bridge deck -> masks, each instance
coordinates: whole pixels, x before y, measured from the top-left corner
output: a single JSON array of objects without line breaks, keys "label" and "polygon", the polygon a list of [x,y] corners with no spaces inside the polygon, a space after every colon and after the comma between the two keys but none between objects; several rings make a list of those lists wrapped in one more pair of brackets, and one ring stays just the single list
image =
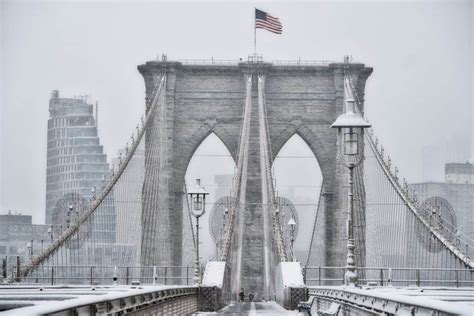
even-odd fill
[{"label": "bridge deck", "polygon": [[275,302],[254,302],[250,303],[248,302],[240,303],[236,302],[232,302],[220,311],[216,313],[214,312],[210,313],[200,312],[194,315],[246,315],[250,316],[255,315],[304,315],[303,313],[299,313],[296,311],[290,311],[286,310]]}]

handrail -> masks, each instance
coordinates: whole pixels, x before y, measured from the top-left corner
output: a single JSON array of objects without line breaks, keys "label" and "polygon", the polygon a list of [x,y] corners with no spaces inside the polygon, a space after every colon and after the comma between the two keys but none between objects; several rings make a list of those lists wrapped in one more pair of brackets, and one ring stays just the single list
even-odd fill
[{"label": "handrail", "polygon": [[[129,289],[123,287],[98,294],[98,289],[96,294],[88,293],[87,289],[83,289],[82,295],[72,292],[64,291],[70,296],[65,300],[52,300],[53,304],[49,303],[42,303],[35,305],[22,307],[5,312],[11,315],[44,315],[59,314],[63,315],[76,314],[81,314],[80,310],[92,309],[94,310],[102,308],[105,314],[121,314],[129,312],[131,310],[138,311],[150,308],[159,304],[168,305],[168,304],[175,305],[177,300],[189,297],[197,297],[198,293],[198,288],[194,286],[178,286],[155,286],[141,287]],[[183,305],[180,309],[172,309],[179,314],[186,312],[187,306]],[[37,297],[42,297],[39,293]]]},{"label": "handrail", "polygon": [[326,66],[332,63],[334,63],[334,61],[322,60],[303,60],[297,59],[299,60],[272,60],[271,63],[275,65],[314,65],[318,66],[318,65],[322,66]]},{"label": "handrail", "polygon": [[353,306],[358,309],[363,308],[367,308],[372,311],[376,311],[377,313],[396,314],[401,309],[408,308],[414,313],[416,309],[420,314],[424,314],[430,311],[437,311],[443,313],[458,315],[463,315],[470,314],[471,306],[467,304],[463,305],[459,305],[451,302],[425,298],[421,299],[415,296],[404,295],[395,291],[387,293],[382,291],[362,289],[346,287],[320,287],[308,288],[309,296],[315,296],[322,299],[328,299],[332,301],[336,301],[349,307]]},{"label": "handrail", "polygon": [[228,60],[208,59],[180,59],[177,61],[185,65],[218,65],[216,66],[223,65],[236,65],[240,62],[242,62],[242,60]]},{"label": "handrail", "polygon": [[[184,65],[204,65],[208,66],[237,65],[240,63],[256,63],[256,61],[249,59],[250,60],[238,59],[212,59],[178,59],[178,61]],[[336,61],[322,60],[305,60],[297,59],[295,60],[272,60],[267,63],[269,63],[278,66],[328,66]],[[264,63],[265,61],[263,59],[259,59],[258,62]]]},{"label": "handrail", "polygon": [[[388,267],[377,266],[373,267],[357,267],[358,270],[387,270],[391,269],[393,271],[450,271],[454,272],[455,271],[461,271],[465,272],[474,273],[474,271],[464,269],[460,268],[419,268],[397,267]],[[304,266],[303,269],[314,270],[320,269],[324,270],[333,269],[346,269],[346,267],[344,266]]]}]

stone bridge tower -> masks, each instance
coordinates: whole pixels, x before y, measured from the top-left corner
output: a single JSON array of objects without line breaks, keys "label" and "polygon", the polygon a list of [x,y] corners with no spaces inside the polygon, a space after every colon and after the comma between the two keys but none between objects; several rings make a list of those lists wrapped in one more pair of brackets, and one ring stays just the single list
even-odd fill
[{"label": "stone bridge tower", "polygon": [[[146,165],[159,166],[146,171],[143,204],[142,265],[181,265],[182,255],[183,190],[186,169],[195,150],[210,133],[214,133],[220,138],[236,161],[246,93],[246,73],[258,64],[244,62],[233,65],[192,65],[169,61],[151,61],[137,67],[145,79],[146,97],[150,98],[159,73],[167,71],[166,95],[161,112],[157,113],[146,135],[146,159],[153,159]],[[264,68],[266,78],[265,95],[272,153],[278,153],[280,149],[294,134],[298,134],[307,144],[317,158],[324,180],[325,204],[325,241],[325,263],[329,266],[344,266],[346,257],[345,238],[346,175],[344,170],[336,161],[336,131],[329,127],[343,110],[344,96],[344,69],[350,71],[360,98],[364,96],[365,83],[372,70],[362,64],[332,63],[321,65],[293,65],[289,66],[269,64]],[[260,266],[263,253],[250,252],[247,258],[242,258],[242,280],[246,277],[246,271],[263,271]],[[239,236],[246,243],[263,248],[263,239],[258,236]],[[247,282],[241,284],[249,290],[260,291],[260,286]],[[258,219],[248,231],[259,231],[261,223]],[[159,155],[148,152],[151,148],[159,148]],[[249,164],[258,163],[254,160],[249,159]]]}]

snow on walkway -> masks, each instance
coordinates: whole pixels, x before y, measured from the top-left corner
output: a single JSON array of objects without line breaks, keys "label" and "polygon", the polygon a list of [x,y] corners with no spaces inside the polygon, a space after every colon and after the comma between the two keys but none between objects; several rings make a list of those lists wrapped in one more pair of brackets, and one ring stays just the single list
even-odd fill
[{"label": "snow on walkway", "polygon": [[296,311],[290,311],[286,310],[275,302],[262,302],[242,303],[232,302],[220,311],[210,313],[200,312],[193,315],[239,315],[254,316],[258,315],[267,316],[276,315],[274,316],[283,315],[304,315],[303,313],[299,313]]}]

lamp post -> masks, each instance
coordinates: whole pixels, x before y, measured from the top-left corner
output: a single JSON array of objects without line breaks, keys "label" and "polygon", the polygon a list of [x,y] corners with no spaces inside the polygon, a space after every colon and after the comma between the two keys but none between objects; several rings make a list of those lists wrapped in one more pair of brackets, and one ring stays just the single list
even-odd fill
[{"label": "lamp post", "polygon": [[290,228],[290,239],[291,251],[291,255],[292,261],[297,261],[295,260],[294,249],[295,233],[296,225],[297,225],[293,217],[291,217],[288,223],[288,224]]},{"label": "lamp post", "polygon": [[205,191],[205,188],[201,187],[200,183],[200,179],[196,179],[196,186],[191,189],[188,193],[191,200],[191,204],[192,214],[196,219],[196,252],[194,272],[194,279],[195,285],[200,285],[200,276],[199,253],[199,219],[205,212],[205,198],[209,193]]},{"label": "lamp post", "polygon": [[354,252],[355,246],[353,226],[353,189],[354,168],[360,164],[363,160],[363,154],[359,147],[361,146],[360,142],[363,142],[364,129],[371,126],[362,116],[354,111],[354,100],[346,100],[346,112],[340,115],[331,126],[331,128],[337,128],[338,132],[338,151],[337,158],[349,169],[349,180],[348,207],[347,230],[348,235],[347,250],[347,259],[345,277],[345,284],[351,286],[356,286],[358,281]]}]

